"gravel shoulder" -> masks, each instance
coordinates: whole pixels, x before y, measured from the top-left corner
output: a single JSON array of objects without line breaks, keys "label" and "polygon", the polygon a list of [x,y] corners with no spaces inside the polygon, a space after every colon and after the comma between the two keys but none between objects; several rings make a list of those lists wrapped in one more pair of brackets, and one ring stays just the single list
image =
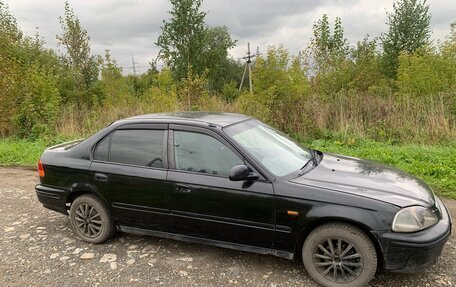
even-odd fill
[{"label": "gravel shoulder", "polygon": [[[73,234],[67,217],[43,208],[36,198],[33,187],[39,180],[34,171],[17,168],[0,168],[0,286],[123,286],[127,285],[138,286],[304,286],[314,287],[318,286],[308,277],[300,263],[279,258],[195,244],[189,244],[171,240],[118,233],[114,239],[102,245],[93,245],[82,242]],[[401,274],[382,272],[377,275],[371,286],[452,286],[456,284],[456,237],[453,233],[439,261],[431,268],[419,274]],[[444,200],[453,215],[456,215],[456,200]]]}]

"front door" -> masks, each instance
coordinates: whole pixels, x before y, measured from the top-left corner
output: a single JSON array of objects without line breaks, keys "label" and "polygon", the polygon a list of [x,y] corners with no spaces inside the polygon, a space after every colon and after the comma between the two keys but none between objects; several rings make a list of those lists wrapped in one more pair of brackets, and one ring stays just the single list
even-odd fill
[{"label": "front door", "polygon": [[203,128],[193,128],[170,125],[170,168],[167,180],[174,186],[171,201],[171,213],[175,232],[190,236],[241,244],[271,248],[273,243],[274,229],[275,220],[273,190],[272,184],[263,178],[253,181],[231,181],[228,177],[231,167],[246,163],[241,155],[216,133]]},{"label": "front door", "polygon": [[126,127],[118,129],[107,136],[96,146],[91,169],[94,185],[111,206],[116,223],[143,228],[149,228],[157,230],[165,230],[169,225],[169,196],[171,187],[166,181],[167,169],[166,153],[167,125],[148,125],[143,127],[137,126],[130,128]]}]

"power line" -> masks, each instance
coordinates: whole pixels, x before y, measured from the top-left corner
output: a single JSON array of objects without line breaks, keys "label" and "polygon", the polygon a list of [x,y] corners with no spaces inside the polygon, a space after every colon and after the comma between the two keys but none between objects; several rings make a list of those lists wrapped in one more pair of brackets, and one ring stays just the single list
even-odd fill
[{"label": "power line", "polygon": [[[24,20],[25,21],[30,23],[34,25],[36,29],[47,32],[47,33],[53,37],[55,37],[59,34],[48,29],[41,26],[40,26],[33,21],[15,12],[13,14],[18,17]],[[150,68],[150,65],[137,65],[137,62],[134,61],[134,58],[132,54],[132,66],[119,66],[119,68],[133,70],[133,74],[136,75],[137,71],[138,73],[137,69],[146,68]]]},{"label": "power line", "polygon": [[356,0],[358,1],[352,2],[354,3],[339,16],[341,17],[350,11],[354,6],[360,2],[360,0]]},{"label": "power line", "polygon": [[[301,1],[297,3],[297,5],[293,8],[292,9],[293,3],[289,6],[290,10],[289,8],[286,13],[283,15],[285,15],[294,10],[294,11],[298,11],[298,10],[300,7],[304,2],[304,0],[301,0]],[[282,27],[284,27],[288,25],[291,21],[289,21],[285,23]]]},{"label": "power line", "polygon": [[34,28],[40,29],[48,33],[54,37],[59,34],[57,33],[55,33],[46,28],[42,27],[41,27],[34,22],[21,15],[17,13],[15,13],[13,14],[32,24],[36,27]]},{"label": "power line", "polygon": [[337,3],[336,7],[333,9],[332,9],[326,13],[330,18],[333,17],[337,17],[342,10],[343,6],[346,2],[346,1],[344,2],[343,0],[339,0]]},{"label": "power line", "polygon": [[[294,26],[302,26],[300,25],[304,23],[304,26],[315,16],[318,11],[319,13],[320,8],[326,4],[327,0],[323,0],[320,4],[316,6],[313,13],[304,21],[306,22],[302,22],[302,20],[296,23],[297,25]],[[293,37],[295,35],[291,35],[291,36],[287,38],[287,40],[283,42],[284,44],[284,45],[289,43],[289,42]]]},{"label": "power line", "polygon": [[[338,17],[342,18],[342,16],[349,12],[354,6],[360,2],[360,0],[355,0],[357,1],[354,1],[352,5],[351,5],[342,12]],[[315,11],[312,15],[310,16],[306,22],[307,24],[308,20],[309,20],[314,17],[319,10],[320,9],[316,10]],[[304,41],[306,40],[306,37],[301,37],[298,43],[299,45]],[[321,6],[323,6],[323,3],[327,2],[327,0],[324,0]],[[291,38],[292,37],[288,38],[291,39]],[[339,8],[339,5],[338,6]]]},{"label": "power line", "polygon": [[[151,66],[145,65],[135,65],[135,67],[136,69],[141,68],[148,68]],[[133,67],[131,66],[118,66],[119,68],[126,69],[133,69]]]},{"label": "power line", "polygon": [[[284,13],[281,14],[281,16],[285,16],[289,14],[289,13],[294,10],[295,12],[299,6],[305,1],[303,0],[299,1],[295,7],[294,5],[298,0],[292,0],[292,1],[288,7],[288,9],[286,9]],[[285,27],[289,24],[290,20],[288,20],[288,21],[281,25],[280,29],[274,34],[279,35]],[[264,38],[259,41],[260,46],[261,45],[267,45],[266,41],[270,39],[271,38],[265,39]]]}]

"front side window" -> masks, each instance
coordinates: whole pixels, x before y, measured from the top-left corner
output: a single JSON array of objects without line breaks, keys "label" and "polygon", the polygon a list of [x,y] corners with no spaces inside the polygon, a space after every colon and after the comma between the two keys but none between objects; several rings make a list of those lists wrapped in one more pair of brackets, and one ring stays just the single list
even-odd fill
[{"label": "front side window", "polygon": [[174,131],[174,156],[176,169],[220,176],[228,176],[232,167],[243,164],[244,163],[238,156],[222,143],[213,137],[203,134],[191,132],[178,131]]},{"label": "front side window", "polygon": [[271,172],[277,176],[284,176],[292,173],[303,167],[311,158],[309,151],[304,149],[291,139],[272,128],[256,120],[250,120],[227,127],[223,130],[239,144],[245,148],[250,154],[260,162]]},{"label": "front side window", "polygon": [[163,144],[164,130],[117,130],[99,143],[94,154],[94,159],[104,161],[142,166],[157,167],[163,167]]}]

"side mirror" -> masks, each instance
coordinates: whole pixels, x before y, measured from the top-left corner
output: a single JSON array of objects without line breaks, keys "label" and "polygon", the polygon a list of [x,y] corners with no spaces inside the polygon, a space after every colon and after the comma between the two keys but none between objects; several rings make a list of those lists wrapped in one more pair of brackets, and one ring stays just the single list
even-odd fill
[{"label": "side mirror", "polygon": [[252,180],[260,178],[259,177],[259,176],[251,172],[249,168],[247,166],[243,165],[236,165],[238,166],[234,166],[230,171],[229,178],[232,182],[233,181]]}]

